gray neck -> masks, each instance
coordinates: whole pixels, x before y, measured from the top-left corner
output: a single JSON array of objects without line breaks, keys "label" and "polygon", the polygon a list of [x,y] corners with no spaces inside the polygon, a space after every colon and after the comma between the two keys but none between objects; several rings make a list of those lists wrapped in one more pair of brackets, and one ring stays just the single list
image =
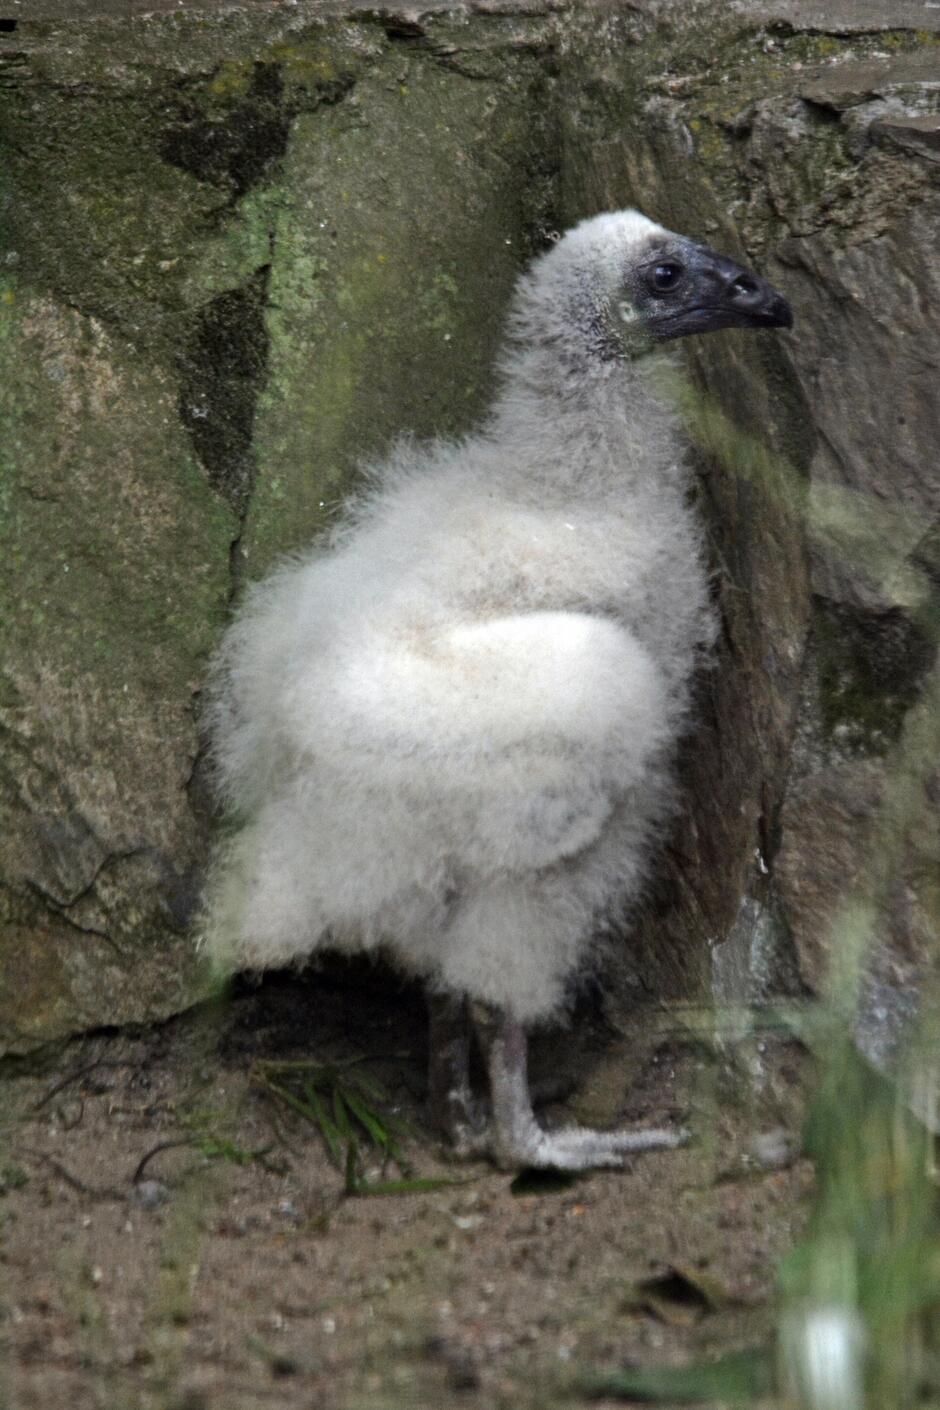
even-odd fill
[{"label": "gray neck", "polygon": [[510,350],[503,360],[503,384],[493,409],[490,432],[510,454],[502,458],[506,473],[539,494],[604,501],[628,499],[666,485],[684,485],[686,479],[680,421],[675,406],[675,371],[671,359],[658,355],[630,358],[591,359],[579,365],[548,346]]}]

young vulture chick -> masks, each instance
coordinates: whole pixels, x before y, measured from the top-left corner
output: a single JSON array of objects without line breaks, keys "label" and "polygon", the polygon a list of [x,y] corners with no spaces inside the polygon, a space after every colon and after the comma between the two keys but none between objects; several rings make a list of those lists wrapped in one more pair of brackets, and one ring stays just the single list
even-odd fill
[{"label": "young vulture chick", "polygon": [[[627,210],[584,221],[535,262],[517,283],[496,401],[480,433],[460,443],[400,444],[371,471],[369,486],[327,544],[296,557],[252,590],[220,649],[213,693],[213,744],[221,793],[241,826],[219,849],[209,884],[204,940],[212,956],[227,968],[282,966],[319,950],[385,950],[459,1012],[472,1001],[489,1009],[490,1152],[500,1165],[579,1168],[622,1165],[629,1152],[676,1144],[672,1130],[542,1130],[533,1113],[526,1075],[526,1028],[560,1013],[571,981],[589,966],[597,932],[635,901],[673,797],[671,758],[687,717],[690,681],[699,650],[712,636],[700,529],[690,505],[680,426],[662,386],[661,343],[722,327],[789,327],[791,309],[767,282],[725,257]],[[438,1046],[432,1022],[431,1090],[456,1136],[470,1115],[466,1033]]]}]

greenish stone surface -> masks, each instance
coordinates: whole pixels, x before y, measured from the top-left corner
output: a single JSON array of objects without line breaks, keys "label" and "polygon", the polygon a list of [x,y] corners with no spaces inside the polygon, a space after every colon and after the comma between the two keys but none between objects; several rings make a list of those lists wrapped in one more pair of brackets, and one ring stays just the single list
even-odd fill
[{"label": "greenish stone surface", "polygon": [[198,749],[194,709],[209,647],[221,621],[227,592],[227,546],[233,530],[231,512],[208,490],[179,423],[174,386],[99,322],[18,284],[7,288],[2,350],[6,413],[0,590],[4,643],[0,696],[2,720],[3,885],[0,908],[9,927],[0,946],[0,1044],[14,1048],[82,1026],[172,1012],[196,992],[193,959],[185,928],[203,842],[186,791]]},{"label": "greenish stone surface", "polygon": [[[615,1014],[646,994],[687,996],[708,987],[727,936],[772,935],[775,957],[755,986],[781,984],[792,962],[808,984],[824,983],[827,927],[846,896],[838,877],[861,875],[895,768],[914,774],[921,820],[902,827],[907,910],[892,901],[884,972],[908,977],[931,963],[933,780],[925,748],[904,752],[915,722],[925,719],[936,640],[937,528],[938,166],[931,136],[940,107],[938,27],[915,6],[816,0],[813,5],[697,3],[430,5],[420,15],[344,4],[84,4],[80,12],[48,0],[0,35],[3,413],[0,919],[0,1048],[17,1050],[82,1027],[166,1015],[200,992],[188,931],[211,828],[197,718],[206,661],[240,585],[329,523],[366,459],[401,434],[449,436],[467,431],[486,407],[504,307],[516,272],[549,234],[599,210],[628,205],[753,263],[788,292],[797,313],[794,334],[770,339],[728,334],[686,347],[687,405],[723,627],[716,669],[703,678],[696,733],[684,751],[684,813],[636,931],[620,947],[607,993]],[[827,830],[848,851],[812,868]]]},{"label": "greenish stone surface", "polygon": [[494,70],[474,79],[448,70],[424,52],[405,51],[365,75],[347,101],[297,118],[282,168],[283,196],[272,225],[267,326],[271,346],[267,380],[259,400],[256,440],[258,475],[241,545],[251,576],[263,571],[280,552],[304,543],[334,515],[358,459],[379,453],[404,430],[419,437],[464,433],[485,409],[505,306],[521,262],[530,252],[535,200],[528,173],[539,160],[546,135],[538,106],[539,71],[530,56],[501,55]]},{"label": "greenish stone surface", "polygon": [[451,16],[436,20],[433,39],[381,21],[225,10],[166,16],[108,16],[92,25],[53,19],[23,25],[0,52],[4,125],[3,407],[7,424],[3,488],[3,843],[0,870],[0,1049],[17,1051],[83,1027],[157,1017],[177,1010],[202,992],[190,931],[210,829],[197,706],[207,660],[243,571],[254,574],[319,528],[351,482],[356,462],[401,433],[450,434],[467,428],[484,407],[505,299],[545,212],[542,26],[508,16],[479,21],[458,64]]}]

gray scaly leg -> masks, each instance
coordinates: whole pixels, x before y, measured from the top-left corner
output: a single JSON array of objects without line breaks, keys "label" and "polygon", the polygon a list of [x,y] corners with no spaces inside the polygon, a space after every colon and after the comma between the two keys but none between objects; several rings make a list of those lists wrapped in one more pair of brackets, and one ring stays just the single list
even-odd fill
[{"label": "gray scaly leg", "polygon": [[539,1127],[532,1108],[527,1073],[527,1038],[524,1030],[508,1011],[498,1013],[488,1055],[493,1114],[492,1157],[501,1168],[535,1167],[577,1171],[601,1167],[623,1167],[632,1153],[680,1146],[687,1138],[686,1132],[664,1128],[603,1131],[571,1126],[548,1132]]}]

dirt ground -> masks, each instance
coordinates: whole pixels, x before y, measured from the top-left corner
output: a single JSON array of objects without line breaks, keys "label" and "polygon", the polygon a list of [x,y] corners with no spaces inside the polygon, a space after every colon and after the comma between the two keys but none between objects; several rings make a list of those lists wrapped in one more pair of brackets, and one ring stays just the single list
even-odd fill
[{"label": "dirt ground", "polygon": [[[296,1410],[415,1410],[573,1407],[585,1403],[584,1376],[627,1366],[679,1364],[763,1341],[772,1327],[774,1266],[799,1233],[811,1187],[811,1169],[796,1153],[806,1062],[796,1045],[771,1037],[718,1048],[691,1037],[680,1015],[639,1014],[635,1033],[588,1041],[585,1024],[542,1038],[533,1063],[542,1086],[570,1089],[546,1108],[547,1120],[683,1122],[693,1138],[682,1150],[645,1155],[629,1171],[591,1174],[559,1188],[534,1189],[483,1163],[450,1163],[423,1123],[425,1026],[420,995],[381,970],[269,980],[214,1007],[140,1033],[95,1034],[28,1061],[7,1059],[0,1082],[0,1401],[1,1410]],[[253,1062],[303,1057],[360,1058],[413,1129],[406,1151],[417,1175],[451,1181],[417,1193],[351,1197],[317,1130],[248,1080]]]}]

